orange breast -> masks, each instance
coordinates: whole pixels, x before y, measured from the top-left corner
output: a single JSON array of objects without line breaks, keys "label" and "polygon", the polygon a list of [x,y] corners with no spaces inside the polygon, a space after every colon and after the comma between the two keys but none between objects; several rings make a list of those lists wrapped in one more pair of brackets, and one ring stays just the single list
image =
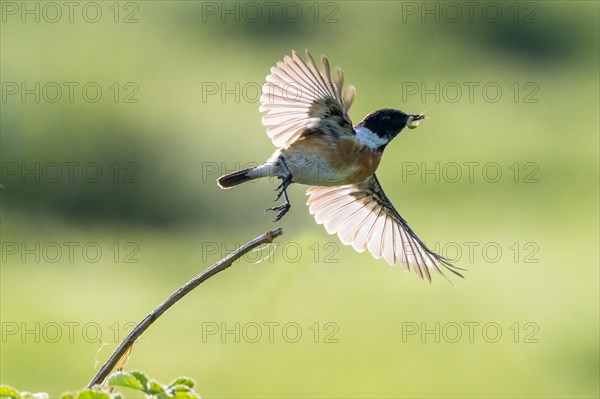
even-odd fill
[{"label": "orange breast", "polygon": [[312,168],[316,167],[315,160],[320,159],[318,162],[325,162],[332,172],[327,176],[332,178],[330,183],[337,185],[357,183],[363,181],[372,175],[376,170],[381,159],[381,153],[372,151],[371,149],[362,145],[353,137],[338,139],[333,139],[321,134],[315,134],[302,137],[285,150],[286,162],[288,158],[293,163],[295,159],[301,158],[300,155],[311,162],[301,162],[305,165],[312,164]]},{"label": "orange breast", "polygon": [[335,161],[331,163],[335,169],[348,171],[347,180],[348,183],[357,183],[363,181],[372,175],[376,170],[381,160],[381,153],[372,150],[360,144],[356,141],[352,139],[347,139],[338,141],[336,148],[332,150],[331,158]]},{"label": "orange breast", "polygon": [[362,145],[353,137],[343,138],[336,140],[329,140],[320,135],[311,146],[320,146],[323,150],[323,155],[328,161],[332,168],[344,175],[346,184],[361,182],[372,175],[376,170],[381,160],[381,153],[372,150]]}]

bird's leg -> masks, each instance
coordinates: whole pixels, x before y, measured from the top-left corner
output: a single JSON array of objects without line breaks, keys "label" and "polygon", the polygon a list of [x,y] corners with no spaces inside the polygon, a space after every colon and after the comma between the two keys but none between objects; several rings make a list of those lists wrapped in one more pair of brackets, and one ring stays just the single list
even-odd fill
[{"label": "bird's leg", "polygon": [[284,189],[279,194],[283,193],[285,199],[285,203],[281,205],[269,208],[264,212],[271,210],[275,211],[279,211],[279,212],[276,216],[273,222],[277,222],[278,221],[288,212],[291,207],[287,193]]},{"label": "bird's leg", "polygon": [[291,184],[292,180],[292,175],[283,158],[279,158],[280,164],[285,174],[285,175],[277,177],[282,181],[274,191],[279,191],[274,201],[276,201],[280,199],[283,194],[285,200],[284,204],[266,209],[265,212],[271,210],[275,211],[279,211],[274,220],[274,223],[278,221],[288,212],[291,207],[287,192],[287,187]]}]

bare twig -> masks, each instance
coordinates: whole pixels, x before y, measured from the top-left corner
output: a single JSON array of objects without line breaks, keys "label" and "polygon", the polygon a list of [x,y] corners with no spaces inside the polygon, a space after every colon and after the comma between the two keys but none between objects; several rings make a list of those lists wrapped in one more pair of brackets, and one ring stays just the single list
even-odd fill
[{"label": "bare twig", "polygon": [[241,247],[220,261],[211,266],[195,277],[170,296],[160,305],[144,318],[130,333],[115,351],[90,382],[87,387],[89,388],[96,384],[101,384],[114,368],[125,352],[129,350],[137,339],[167,310],[188,293],[212,276],[226,269],[242,256],[251,250],[265,243],[271,243],[273,239],[283,234],[282,229],[278,228],[254,239]]}]

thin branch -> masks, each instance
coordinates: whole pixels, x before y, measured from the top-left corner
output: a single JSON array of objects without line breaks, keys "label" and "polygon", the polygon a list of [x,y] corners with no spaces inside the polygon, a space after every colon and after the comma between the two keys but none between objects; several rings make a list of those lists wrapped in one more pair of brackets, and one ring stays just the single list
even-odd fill
[{"label": "thin branch", "polygon": [[183,297],[203,282],[220,272],[228,268],[238,259],[251,250],[265,243],[271,243],[273,239],[283,234],[282,228],[279,228],[273,231],[269,231],[263,235],[258,237],[244,245],[220,261],[211,266],[195,277],[170,296],[160,305],[144,318],[130,333],[115,351],[90,382],[87,387],[90,388],[96,384],[101,384],[114,368],[119,360],[140,336],[167,310]]}]

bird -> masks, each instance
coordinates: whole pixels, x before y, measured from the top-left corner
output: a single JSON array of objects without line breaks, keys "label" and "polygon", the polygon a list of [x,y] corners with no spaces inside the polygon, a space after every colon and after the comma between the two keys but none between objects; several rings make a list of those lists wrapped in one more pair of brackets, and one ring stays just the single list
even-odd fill
[{"label": "bird", "polygon": [[287,192],[289,185],[293,183],[311,186],[307,190],[309,211],[318,223],[323,225],[329,234],[337,234],[343,244],[350,245],[358,252],[368,251],[377,259],[383,258],[391,265],[399,263],[407,273],[412,269],[422,279],[426,278],[431,282],[431,271],[436,271],[445,277],[442,268],[462,278],[459,268],[431,250],[422,242],[395,208],[383,189],[375,173],[381,161],[385,148],[404,128],[415,129],[425,114],[408,114],[397,109],[383,108],[370,113],[354,127],[348,113],[357,89],[350,84],[344,89],[344,73],[339,67],[332,76],[329,60],[325,55],[321,56],[322,68],[318,68],[310,52],[306,50],[305,61],[294,50],[271,68],[262,87],[259,110],[263,113],[262,122],[270,139],[277,148],[270,158],[261,165],[227,174],[217,178],[218,185],[224,190],[258,178],[275,177],[280,180],[275,201],[284,196],[284,204],[266,209],[278,212],[273,222],[279,221],[291,208]]}]

